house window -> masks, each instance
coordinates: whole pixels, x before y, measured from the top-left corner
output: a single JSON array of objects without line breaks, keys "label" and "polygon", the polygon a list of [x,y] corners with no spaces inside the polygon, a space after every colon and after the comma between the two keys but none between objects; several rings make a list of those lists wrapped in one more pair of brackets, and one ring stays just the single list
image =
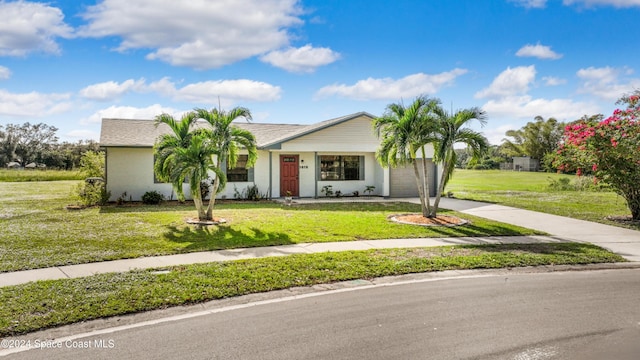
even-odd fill
[{"label": "house window", "polygon": [[319,175],[320,173],[320,181],[360,180],[364,180],[364,156],[344,155],[321,155],[318,162],[320,167]]},{"label": "house window", "polygon": [[228,161],[226,167],[227,182],[253,182],[253,169],[247,167],[248,155],[239,155],[236,164],[235,168],[230,168]]}]

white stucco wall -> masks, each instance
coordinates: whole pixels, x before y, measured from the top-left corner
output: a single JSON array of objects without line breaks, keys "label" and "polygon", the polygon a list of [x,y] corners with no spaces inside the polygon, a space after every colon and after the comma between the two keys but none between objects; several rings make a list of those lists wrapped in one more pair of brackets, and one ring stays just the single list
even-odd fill
[{"label": "white stucco wall", "polygon": [[124,197],[129,200],[139,201],[145,192],[154,190],[163,194],[166,199],[177,198],[173,192],[170,184],[158,183],[154,183],[153,166],[153,148],[128,148],[110,147],[106,149],[106,160],[107,190],[111,192],[110,200],[114,201],[125,192],[128,194]]},{"label": "white stucco wall", "polygon": [[306,135],[289,141],[282,144],[281,152],[303,152],[326,151],[334,152],[338,151],[365,152],[375,152],[380,142],[375,135],[372,128],[372,122],[370,118],[362,116]]},{"label": "white stucco wall", "polygon": [[[233,199],[235,194],[235,189],[241,192],[250,186],[257,185],[259,193],[268,196],[269,178],[269,152],[264,150],[258,150],[258,157],[253,169],[254,173],[254,182],[228,182],[224,190],[216,196],[219,198]],[[242,151],[238,154],[247,154],[247,151]]]},{"label": "white stucco wall", "polygon": [[[148,191],[157,191],[164,195],[167,200],[178,198],[169,183],[154,183],[153,166],[153,148],[130,148],[108,147],[107,152],[106,162],[107,172],[107,190],[111,192],[110,200],[114,201],[126,191],[126,200],[140,201],[143,194]],[[261,193],[265,195],[268,191],[269,174],[268,151],[258,151],[258,158],[254,170],[254,182],[229,182],[223,191],[216,197],[234,199],[234,185],[240,192],[251,185],[257,184]],[[191,199],[189,184],[184,184],[183,189],[186,198]]]}]

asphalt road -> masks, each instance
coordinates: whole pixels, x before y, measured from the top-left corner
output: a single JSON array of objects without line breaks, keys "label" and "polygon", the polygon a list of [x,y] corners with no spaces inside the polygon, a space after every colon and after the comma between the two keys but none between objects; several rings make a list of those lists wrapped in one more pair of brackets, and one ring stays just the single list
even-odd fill
[{"label": "asphalt road", "polygon": [[524,360],[549,359],[640,359],[640,269],[549,273],[453,279],[360,289],[230,310],[198,317],[120,331],[95,337],[77,339],[59,349],[34,350],[8,355],[9,359],[298,359],[505,359]]}]

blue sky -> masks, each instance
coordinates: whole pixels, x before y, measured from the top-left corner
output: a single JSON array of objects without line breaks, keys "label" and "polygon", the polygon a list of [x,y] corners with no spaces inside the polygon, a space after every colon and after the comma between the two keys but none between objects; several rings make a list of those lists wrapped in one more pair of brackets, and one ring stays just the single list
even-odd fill
[{"label": "blue sky", "polygon": [[482,107],[490,117],[482,131],[495,144],[499,144],[507,129],[518,129],[538,115],[570,122],[584,115],[612,113],[617,97],[640,87],[640,26],[640,0],[432,0],[428,1],[336,0],[96,0],[0,1],[0,123],[43,122],[58,127],[60,140],[98,139],[101,119],[105,117],[151,119],[163,111],[178,116],[196,107],[249,107],[256,122],[281,123],[312,123],[361,111],[380,116],[388,103],[403,101],[406,105],[420,94],[439,98],[447,108]]}]

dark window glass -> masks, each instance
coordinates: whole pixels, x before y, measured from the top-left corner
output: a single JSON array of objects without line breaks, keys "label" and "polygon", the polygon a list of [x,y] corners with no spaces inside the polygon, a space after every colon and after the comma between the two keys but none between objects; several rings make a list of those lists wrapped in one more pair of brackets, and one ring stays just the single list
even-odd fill
[{"label": "dark window glass", "polygon": [[319,156],[320,176],[320,181],[353,180],[363,180],[364,176],[363,172],[364,158],[360,156],[324,155]]},{"label": "dark window glass", "polygon": [[236,167],[230,168],[227,161],[227,182],[249,182],[249,170],[247,167],[248,155],[239,155],[237,160]]}]

